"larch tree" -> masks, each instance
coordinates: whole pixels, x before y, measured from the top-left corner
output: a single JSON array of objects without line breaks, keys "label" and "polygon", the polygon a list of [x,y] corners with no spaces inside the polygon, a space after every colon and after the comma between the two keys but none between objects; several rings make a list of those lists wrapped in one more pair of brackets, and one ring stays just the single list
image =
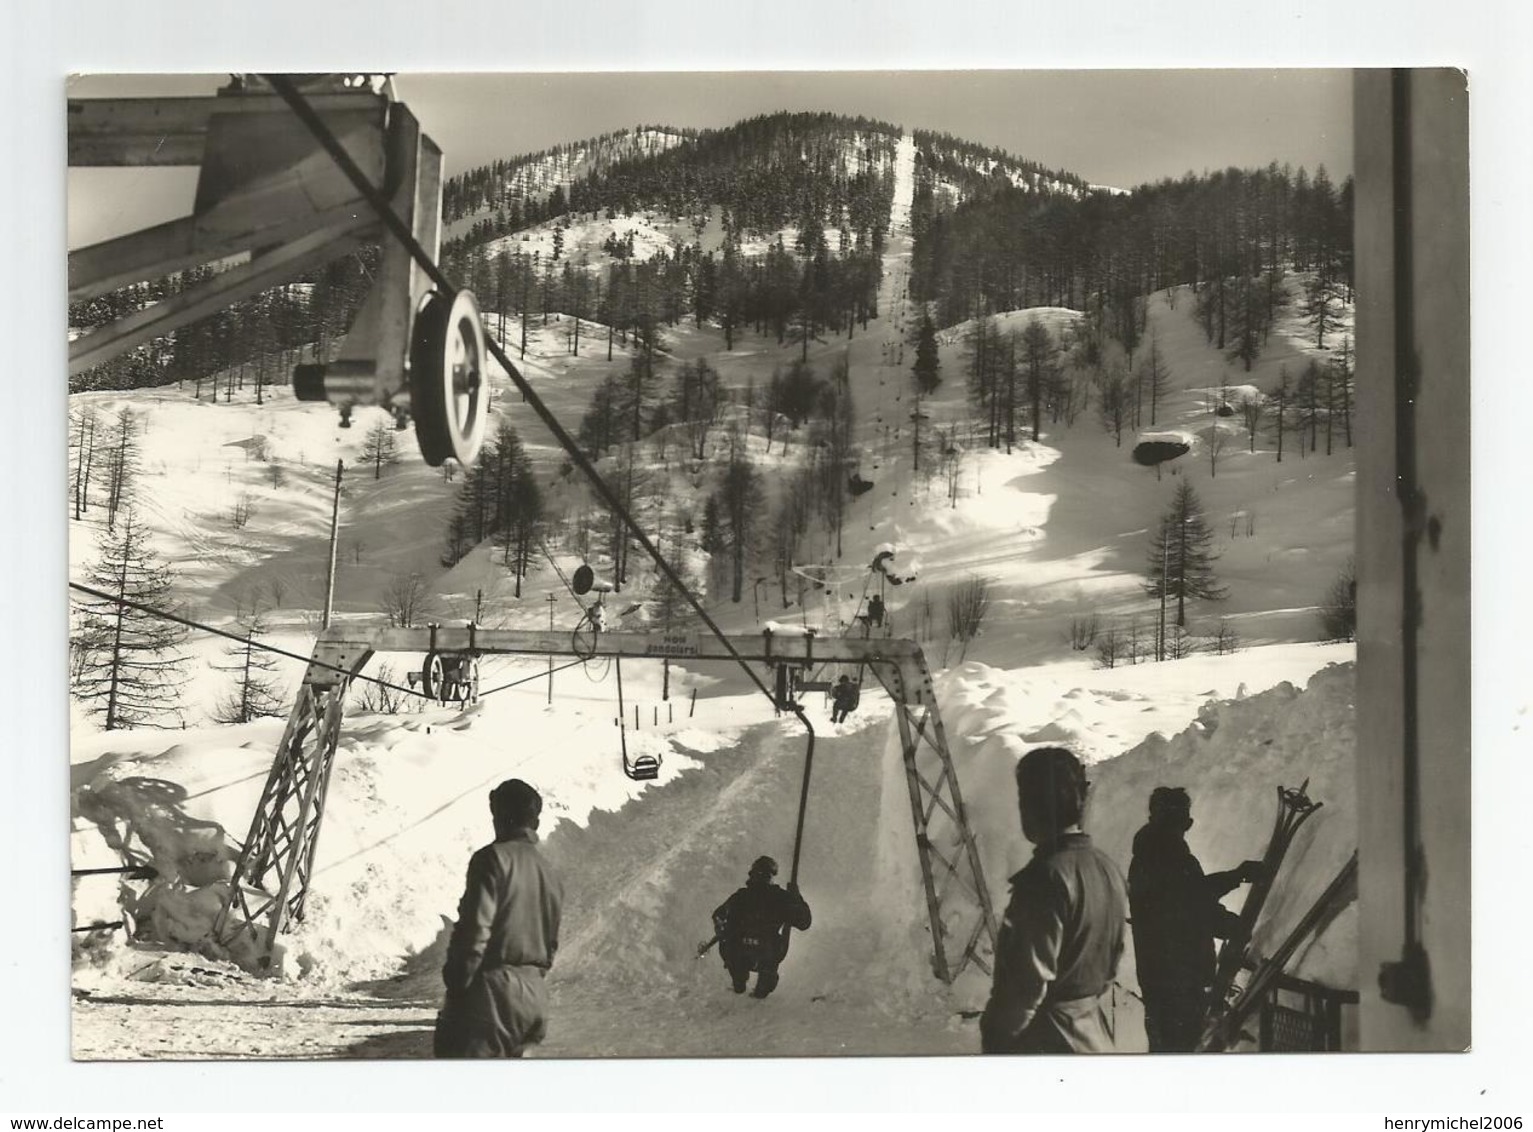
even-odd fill
[{"label": "larch tree", "polygon": [[1229,592],[1215,577],[1212,564],[1219,556],[1211,549],[1213,536],[1195,491],[1184,476],[1176,487],[1172,502],[1152,534],[1145,588],[1151,598],[1176,601],[1176,626],[1186,627],[1186,599],[1223,600]]},{"label": "larch tree", "polygon": [[92,407],[87,406],[71,412],[70,416],[71,432],[70,447],[72,451],[72,477],[71,492],[74,518],[79,521],[89,506],[89,496],[100,429],[99,413]]},{"label": "larch tree", "polygon": [[1036,315],[1031,317],[1022,332],[1021,342],[1023,371],[1031,416],[1032,438],[1035,443],[1039,440],[1044,398],[1055,376],[1057,348],[1047,328]]},{"label": "larch tree", "polygon": [[131,409],[125,406],[118,412],[108,435],[108,450],[106,455],[107,529],[114,531],[119,512],[131,503],[136,479],[140,464],[140,452],[138,419]]},{"label": "larch tree", "polygon": [[1152,335],[1147,356],[1142,360],[1140,386],[1144,394],[1148,395],[1150,406],[1150,422],[1152,426],[1156,424],[1159,406],[1169,390],[1170,373],[1160,349],[1157,336]]},{"label": "larch tree", "polygon": [[743,450],[737,447],[725,468],[717,494],[724,541],[730,564],[731,600],[737,603],[742,600],[746,565],[753,552],[763,500],[760,477]]},{"label": "larch tree", "polygon": [[1114,436],[1115,446],[1121,447],[1123,431],[1130,415],[1128,378],[1121,366],[1114,364],[1100,369],[1094,379],[1098,394],[1097,399],[1099,419],[1104,429]]},{"label": "larch tree", "polygon": [[388,421],[380,420],[368,429],[360,452],[361,463],[373,465],[375,481],[380,478],[383,467],[393,465],[398,462],[397,446],[394,427]]},{"label": "larch tree", "polygon": [[277,717],[284,714],[284,705],[278,691],[275,675],[276,661],[274,655],[257,646],[255,637],[268,629],[258,609],[239,625],[244,634],[244,641],[233,644],[227,651],[228,662],[214,665],[217,670],[233,674],[233,687],[219,702],[213,712],[214,721],[224,724],[244,724],[261,717]]},{"label": "larch tree", "polygon": [[74,634],[79,652],[74,691],[108,731],[140,725],[154,726],[177,707],[185,658],[178,652],[187,634],[180,625],[137,606],[173,613],[171,572],[154,552],[139,516],[131,505],[123,508],[116,528],[103,532],[96,561],[87,577],[90,584],[116,600],[92,599],[83,603]]},{"label": "larch tree", "polygon": [[1254,453],[1258,430],[1266,408],[1266,399],[1258,392],[1254,395],[1244,394],[1236,407],[1248,432],[1249,444],[1249,451]]},{"label": "larch tree", "polygon": [[1276,441],[1276,461],[1282,463],[1284,447],[1284,437],[1288,429],[1288,419],[1294,395],[1292,379],[1286,367],[1281,368],[1277,387],[1269,397],[1268,402],[1274,412],[1273,423],[1273,430]]}]

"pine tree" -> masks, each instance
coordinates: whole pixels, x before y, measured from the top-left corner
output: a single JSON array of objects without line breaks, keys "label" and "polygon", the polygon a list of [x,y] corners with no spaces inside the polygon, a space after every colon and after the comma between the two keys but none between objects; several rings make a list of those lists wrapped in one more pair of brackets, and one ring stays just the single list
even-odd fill
[{"label": "pine tree", "polygon": [[917,337],[914,363],[912,370],[918,393],[922,395],[931,395],[941,383],[940,366],[935,327],[929,314],[923,314]]},{"label": "pine tree", "polygon": [[[94,599],[85,603],[74,634],[81,655],[74,690],[109,731],[144,724],[153,725],[178,703],[183,657],[177,653],[187,633],[176,623],[119,602]],[[131,505],[122,510],[117,528],[103,533],[97,559],[87,579],[94,588],[137,604],[171,612],[171,573],[150,547],[147,531]]]},{"label": "pine tree", "polygon": [[277,665],[274,655],[258,647],[254,639],[268,629],[257,610],[248,620],[240,623],[246,637],[243,642],[232,645],[226,652],[232,663],[213,665],[218,671],[234,673],[234,689],[219,702],[213,713],[215,722],[226,724],[242,724],[261,717],[278,717],[284,714],[284,705],[278,693],[274,674]]},{"label": "pine tree", "polygon": [[1152,536],[1148,560],[1148,578],[1144,589],[1154,599],[1176,599],[1176,626],[1186,626],[1185,604],[1188,597],[1206,600],[1223,600],[1229,591],[1215,577],[1212,566],[1218,555],[1211,550],[1213,535],[1205,519],[1202,507],[1192,486],[1183,478],[1177,487],[1170,508],[1165,512]]}]

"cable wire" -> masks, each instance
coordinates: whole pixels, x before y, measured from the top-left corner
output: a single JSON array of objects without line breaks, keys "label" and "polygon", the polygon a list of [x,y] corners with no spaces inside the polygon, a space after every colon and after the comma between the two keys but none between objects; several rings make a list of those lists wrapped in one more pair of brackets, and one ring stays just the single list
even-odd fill
[{"label": "cable wire", "polygon": [[587,662],[578,659],[554,668],[545,670],[510,682],[480,693],[477,698],[481,701],[488,696],[534,680],[546,679],[556,673]]},{"label": "cable wire", "polygon": [[[618,516],[670,583],[683,595],[710,631],[774,708],[780,707],[770,689],[729,640],[701,602],[626,509],[585,454],[510,359],[495,337],[486,332],[486,346],[531,408],[606,504]],[[278,73],[264,76],[345,174],[380,219],[447,298],[458,292],[398,215],[288,78]],[[791,710],[808,733],[808,750],[793,853],[795,873],[801,847],[815,732],[801,706],[794,704]]]},{"label": "cable wire", "polygon": [[375,684],[388,689],[436,702],[433,698],[413,689],[393,684],[383,680],[354,673],[349,669],[296,653],[259,641],[252,636],[235,634],[179,615],[120,596],[110,594],[76,582],[69,582],[70,588],[90,595],[95,598],[141,611],[149,615],[251,646],[257,649],[304,662],[313,666],[345,675],[352,680]]},{"label": "cable wire", "polygon": [[[579,469],[612,512],[618,516],[667,579],[679,590],[709,629],[767,699],[775,704],[775,699],[761,677],[739,653],[701,603],[630,514],[581,449],[508,356],[494,336],[486,333],[486,346],[494,358],[501,365],[526,402]],[[280,74],[268,74],[263,76],[311,132],[388,229],[446,297],[453,297],[458,291],[384,197],[288,78]]]}]

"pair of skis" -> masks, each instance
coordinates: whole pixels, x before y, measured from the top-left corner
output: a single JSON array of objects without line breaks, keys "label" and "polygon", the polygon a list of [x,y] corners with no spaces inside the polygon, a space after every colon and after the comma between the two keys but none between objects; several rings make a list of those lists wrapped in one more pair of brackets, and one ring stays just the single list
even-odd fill
[{"label": "pair of skis", "polygon": [[1198,1047],[1200,1051],[1221,1052],[1238,1040],[1243,1025],[1259,1007],[1300,946],[1357,897],[1358,855],[1356,850],[1314,904],[1274,952],[1259,965],[1229,1007],[1210,1019]]},{"label": "pair of skis", "polygon": [[[1224,1050],[1238,1037],[1241,1025],[1260,1004],[1263,996],[1306,938],[1355,896],[1356,852],[1279,948],[1257,965],[1250,954],[1250,942],[1292,840],[1300,828],[1323,805],[1307,797],[1308,778],[1298,789],[1278,787],[1278,809],[1268,847],[1263,857],[1261,873],[1252,884],[1234,930],[1221,947],[1216,964],[1215,981],[1209,997],[1209,1012],[1199,1050]],[[1255,966],[1252,976],[1237,993],[1234,982],[1243,967]]]}]

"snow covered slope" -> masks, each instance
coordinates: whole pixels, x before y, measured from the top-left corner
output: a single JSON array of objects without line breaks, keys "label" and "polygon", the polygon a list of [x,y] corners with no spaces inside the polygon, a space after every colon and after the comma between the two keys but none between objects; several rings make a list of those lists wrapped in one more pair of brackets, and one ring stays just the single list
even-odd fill
[{"label": "snow covered slope", "polygon": [[[623,693],[642,721],[627,742],[665,760],[655,783],[630,783],[619,771],[614,672],[597,664],[556,674],[551,705],[536,662],[486,664],[484,687],[532,678],[473,707],[378,715],[352,703],[338,756],[306,921],[286,942],[288,982],[260,983],[227,966],[116,940],[82,947],[74,1039],[80,1056],[292,1055],[326,1050],[404,1056],[428,1051],[442,937],[469,852],[489,836],[485,791],[515,773],[546,793],[545,844],[570,889],[565,946],[551,983],[556,1018],[546,1054],[972,1052],[982,982],[968,977],[949,992],[930,977],[908,803],[887,706],[871,693],[848,725],[822,723],[801,874],[817,925],[793,943],[780,993],[764,1004],[732,997],[714,958],[693,959],[711,911],[761,852],[790,856],[803,740],[726,668],[672,669],[671,702],[660,701],[658,665],[625,665]],[[898,188],[877,320],[852,337],[811,344],[810,363],[850,362],[861,474],[875,485],[850,510],[839,561],[829,532],[814,532],[806,559],[837,583],[802,603],[767,586],[738,604],[707,595],[727,631],[755,631],[770,620],[840,632],[853,618],[873,553],[888,545],[914,581],[887,592],[894,635],[921,637],[939,677],[939,698],[996,903],[1028,851],[1016,827],[1010,767],[1033,744],[1067,742],[1093,763],[1092,831],[1122,865],[1153,785],[1185,785],[1195,797],[1194,850],[1214,869],[1260,853],[1277,787],[1307,779],[1324,804],[1257,936],[1267,946],[1326,882],[1352,845],[1350,646],[1317,646],[1314,606],[1351,551],[1354,471],[1347,449],[1274,458],[1270,442],[1235,431],[1215,461],[1207,445],[1210,388],[1271,380],[1315,352],[1299,327],[1278,327],[1253,374],[1234,373],[1193,322],[1188,296],[1154,295],[1148,317],[1174,378],[1155,430],[1187,436],[1193,450],[1161,479],[1086,417],[1005,453],[964,444],[955,488],[912,466],[907,233],[911,170],[908,142],[897,155]],[[357,465],[369,419],[344,432],[328,407],[299,405],[277,389],[268,404],[197,404],[187,391],[77,395],[73,406],[132,407],[143,423],[145,505],[156,545],[178,570],[177,591],[192,615],[224,628],[257,596],[268,606],[274,643],[306,655],[320,596],[334,460],[347,460],[337,608],[343,618],[381,625],[380,596],[396,576],[419,572],[443,619],[466,621],[481,593],[486,624],[546,626],[551,592],[564,630],[572,608],[546,562],[534,569],[518,601],[488,546],[447,570],[438,560],[455,486],[418,462],[411,433],[397,433],[401,462],[373,479]],[[206,718],[228,677],[211,669],[226,643],[194,639],[180,731],[101,732],[77,709],[71,754],[76,865],[110,864],[131,832],[169,877],[135,912],[165,937],[194,943],[216,904],[215,877],[246,829],[282,726],[276,719],[224,728]],[[1141,585],[1150,529],[1181,479],[1194,483],[1210,518],[1229,601],[1190,609],[1194,631],[1227,617],[1246,646],[1236,653],[1099,669],[1068,640],[1077,618],[1150,616]],[[567,321],[530,329],[525,374],[571,426],[608,368],[604,328],[588,324],[580,357],[569,355]],[[673,361],[707,355],[731,384],[760,386],[799,349],[743,334],[727,354],[717,327],[680,325],[665,334]],[[244,1026],[261,1007],[298,1001],[392,1003],[393,1022],[372,1028]],[[967,653],[941,630],[944,587],[976,573],[991,579],[994,608]],[[964,418],[962,333],[941,345],[942,388],[922,405],[932,429]],[[1304,973],[1351,986],[1349,924],[1340,920],[1302,961]],[[558,455],[500,377],[494,407],[517,424],[555,493]],[[77,920],[116,919],[118,883],[91,877],[76,883]],[[696,498],[705,477],[683,461],[653,459],[675,499]],[[747,441],[769,474],[800,456],[803,436]],[[100,507],[70,526],[73,576],[91,560]],[[1003,314],[1004,325],[1072,323],[1074,311]],[[187,986],[217,983],[225,1007],[187,1008]],[[243,493],[255,507],[237,530],[229,507]],[[1124,1010],[1132,1015],[1132,964],[1121,973]],[[303,665],[285,660],[280,673],[290,694]],[[385,657],[397,681],[419,658]],[[640,568],[629,590],[644,595],[653,574]],[[519,324],[491,327],[517,343]],[[238,1033],[239,1049],[208,1035]]]}]

